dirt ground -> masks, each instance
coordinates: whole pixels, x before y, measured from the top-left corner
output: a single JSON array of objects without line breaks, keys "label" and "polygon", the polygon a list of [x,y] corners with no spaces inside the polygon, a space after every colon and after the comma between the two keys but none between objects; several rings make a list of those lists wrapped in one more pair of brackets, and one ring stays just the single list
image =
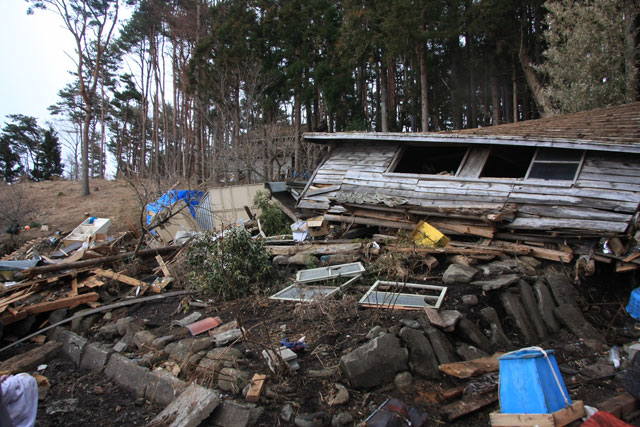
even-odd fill
[{"label": "dirt ground", "polygon": [[[127,316],[135,317],[157,336],[178,331],[171,321],[183,317],[193,309],[207,316],[218,316],[225,322],[236,320],[247,330],[246,341],[236,346],[247,356],[242,368],[251,373],[268,371],[260,354],[263,349],[277,347],[281,339],[297,340],[304,335],[309,350],[299,355],[300,370],[294,374],[273,376],[266,382],[273,395],[260,401],[264,411],[257,424],[263,426],[289,425],[280,419],[281,408],[289,401],[298,412],[326,411],[329,417],[346,409],[357,420],[362,420],[388,398],[395,397],[429,414],[428,426],[452,425],[471,426],[489,424],[489,413],[497,410],[497,403],[451,424],[440,412],[443,403],[437,392],[468,383],[445,375],[438,381],[427,381],[415,376],[412,384],[399,390],[392,383],[372,390],[348,389],[350,396],[348,405],[333,408],[327,404],[336,384],[345,378],[321,379],[308,376],[309,371],[337,366],[341,356],[367,342],[366,334],[376,325],[398,331],[402,320],[422,320],[424,313],[418,312],[358,308],[357,300],[372,281],[365,280],[337,298],[314,304],[301,304],[269,300],[268,295],[290,284],[294,270],[282,271],[281,279],[274,289],[266,289],[260,294],[229,302],[211,302],[207,308],[189,307],[190,298],[175,297],[119,309],[110,313],[111,318],[100,318],[84,334],[92,340],[101,326]],[[51,384],[46,396],[40,401],[37,426],[103,426],[144,425],[164,408],[136,398],[107,379],[104,374],[76,370],[72,362],[59,358],[51,361],[43,372]],[[15,237],[20,243],[50,236],[53,231],[69,232],[88,216],[108,217],[113,219],[113,231],[123,231],[129,228],[125,219],[137,225],[140,209],[136,193],[127,182],[93,180],[91,186],[92,194],[84,199],[80,194],[80,183],[64,181],[22,184],[29,212],[24,217],[24,224],[48,224],[50,232],[42,232],[37,225]],[[615,275],[605,268],[581,285],[581,303],[586,318],[606,335],[608,346],[625,344],[640,338],[635,322],[619,308],[628,296],[628,285],[637,281],[633,273]],[[575,337],[563,330],[544,343],[545,348],[554,349],[572,398],[593,405],[624,391],[618,376],[585,383],[574,373],[606,353],[607,348],[599,355],[590,351]],[[499,306],[496,295],[483,293],[477,286],[458,286],[450,289],[442,309],[462,309],[468,318],[474,321],[480,319],[479,310],[486,305]],[[500,315],[506,334],[515,342],[520,344],[515,327],[502,311]],[[186,370],[179,375],[182,379],[210,386],[210,379]],[[1,355],[1,360],[28,350],[36,344],[26,342]],[[132,288],[115,283],[101,297],[115,298],[114,293],[127,293]],[[463,306],[461,296],[475,293],[480,303],[473,307]],[[442,274],[442,265],[438,271],[413,271],[419,276]],[[128,357],[143,358],[145,353],[138,352]],[[47,317],[39,317],[35,322],[40,325]]]}]

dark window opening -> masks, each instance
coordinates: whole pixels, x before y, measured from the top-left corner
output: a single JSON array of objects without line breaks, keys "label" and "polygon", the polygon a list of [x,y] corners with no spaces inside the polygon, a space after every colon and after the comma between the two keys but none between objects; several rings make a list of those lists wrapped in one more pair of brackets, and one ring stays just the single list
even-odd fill
[{"label": "dark window opening", "polygon": [[467,150],[467,146],[435,146],[433,147],[407,147],[393,172],[400,173],[430,174],[449,175],[455,176]]},{"label": "dark window opening", "polygon": [[583,156],[583,150],[573,150],[550,148],[540,148],[531,166],[528,178],[533,179],[556,180],[563,180],[572,181],[575,177]]},{"label": "dark window opening", "polygon": [[531,147],[495,146],[491,148],[491,152],[479,177],[494,178],[525,178],[536,148]]}]

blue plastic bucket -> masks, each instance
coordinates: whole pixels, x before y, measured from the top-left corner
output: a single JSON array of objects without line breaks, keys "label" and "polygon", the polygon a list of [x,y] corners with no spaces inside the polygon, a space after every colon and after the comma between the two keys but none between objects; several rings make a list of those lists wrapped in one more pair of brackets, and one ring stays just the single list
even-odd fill
[{"label": "blue plastic bucket", "polygon": [[640,288],[635,288],[631,293],[629,303],[626,307],[626,311],[636,320],[640,320]]},{"label": "blue plastic bucket", "polygon": [[572,404],[552,350],[546,351],[546,357],[542,350],[532,349],[523,349],[499,357],[500,385],[499,395],[501,411],[503,413],[519,414],[528,413],[532,414],[551,413],[566,407],[565,395],[569,404]]}]

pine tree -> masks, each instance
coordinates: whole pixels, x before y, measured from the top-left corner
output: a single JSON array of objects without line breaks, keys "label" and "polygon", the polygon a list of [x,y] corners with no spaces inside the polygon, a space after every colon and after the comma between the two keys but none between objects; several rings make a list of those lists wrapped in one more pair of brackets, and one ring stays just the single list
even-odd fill
[{"label": "pine tree", "polygon": [[575,112],[624,102],[626,86],[624,17],[622,0],[596,0],[590,1],[554,0],[545,2],[548,12],[547,19],[548,28],[543,34],[549,48],[543,53],[547,60],[538,68],[549,76],[549,84],[545,90],[557,111],[561,113]]},{"label": "pine tree", "polygon": [[12,149],[10,140],[7,136],[3,135],[0,138],[0,180],[9,184],[19,177],[22,172],[22,168],[19,162],[19,157]]},{"label": "pine tree", "polygon": [[36,152],[35,165],[31,173],[32,178],[36,181],[41,181],[50,179],[55,176],[61,176],[63,172],[63,166],[61,162],[61,153],[59,139],[54,129],[50,127],[42,132],[43,138],[38,147]]}]

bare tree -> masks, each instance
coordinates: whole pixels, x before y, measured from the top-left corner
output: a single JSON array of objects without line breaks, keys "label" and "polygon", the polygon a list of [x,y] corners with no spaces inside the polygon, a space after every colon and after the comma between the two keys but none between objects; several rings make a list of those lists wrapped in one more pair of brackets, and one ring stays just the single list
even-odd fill
[{"label": "bare tree", "polygon": [[[94,104],[97,87],[101,71],[105,64],[104,55],[109,46],[118,20],[119,0],[30,0],[33,7],[52,11],[61,17],[65,26],[74,38],[76,54],[75,61],[80,93],[84,102],[84,120],[82,132],[82,191],[83,197],[89,195],[89,149],[90,145],[89,136],[90,127],[94,114]],[[32,13],[31,7],[28,13]]]}]

